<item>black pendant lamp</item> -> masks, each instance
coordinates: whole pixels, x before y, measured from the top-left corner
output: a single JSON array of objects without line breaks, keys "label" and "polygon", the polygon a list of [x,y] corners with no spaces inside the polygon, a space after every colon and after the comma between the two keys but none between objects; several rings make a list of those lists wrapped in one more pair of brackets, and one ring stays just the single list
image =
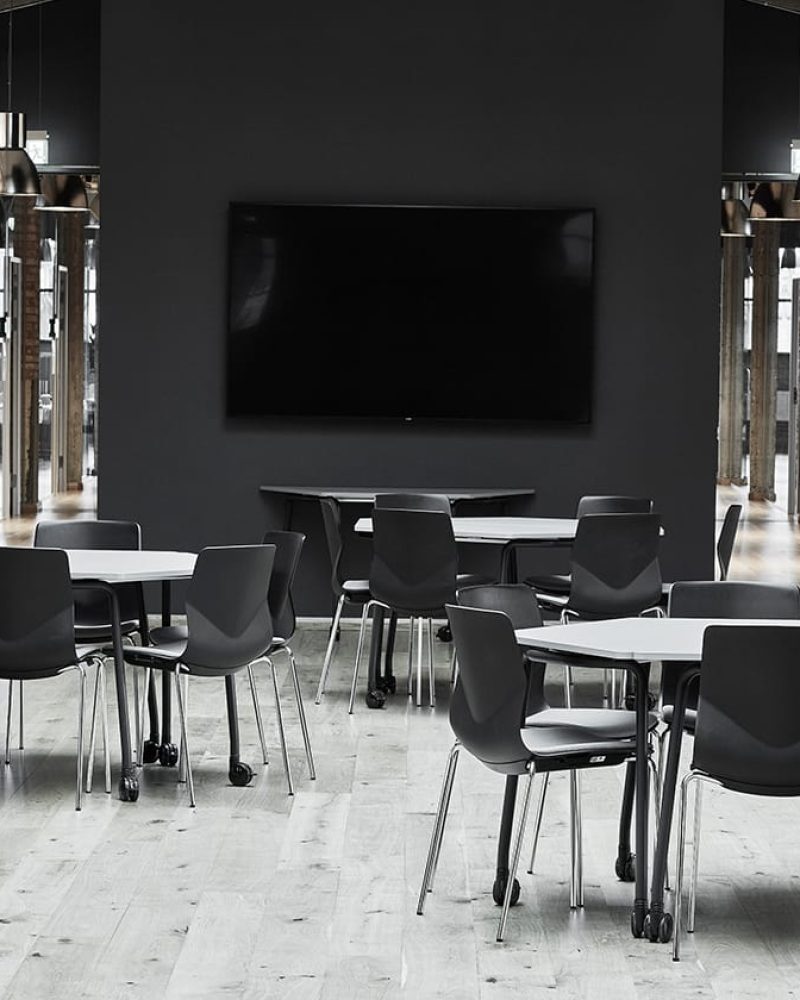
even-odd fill
[{"label": "black pendant lamp", "polygon": [[8,34],[7,86],[8,98],[8,110],[0,113],[0,195],[11,196],[38,196],[40,192],[39,176],[33,163],[25,150],[26,130],[26,119],[24,113],[10,111],[12,104],[13,11],[13,2],[9,11]]}]

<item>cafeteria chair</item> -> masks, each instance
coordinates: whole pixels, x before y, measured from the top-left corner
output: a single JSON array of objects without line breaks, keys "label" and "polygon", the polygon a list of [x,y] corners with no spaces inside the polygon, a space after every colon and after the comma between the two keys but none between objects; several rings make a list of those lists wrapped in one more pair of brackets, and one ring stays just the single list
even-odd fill
[{"label": "cafeteria chair", "polygon": [[[450,701],[450,724],[456,739],[450,751],[433,828],[416,912],[422,916],[427,893],[431,891],[439,858],[459,753],[462,747],[495,773],[528,777],[497,930],[497,941],[503,941],[529,811],[534,777],[539,773],[613,766],[631,760],[635,753],[635,713],[621,710],[550,709],[540,693],[531,704],[529,691],[542,692],[544,665],[527,661],[517,643],[511,618],[502,611],[447,604],[447,609],[461,670]],[[583,902],[576,897],[580,878],[581,811],[575,793],[576,785],[571,785],[571,844],[572,850],[571,905],[578,906]]]},{"label": "cafeteria chair", "polygon": [[[653,509],[653,502],[650,498],[618,495],[588,495],[580,498],[576,512],[577,519],[589,514],[634,513],[651,513]],[[524,582],[535,590],[557,595],[569,596],[571,580],[570,573],[564,574],[535,574],[526,578]]]},{"label": "cafeteria chair", "polygon": [[[435,707],[435,693],[433,651],[433,617],[445,617],[445,605],[456,601],[457,571],[457,552],[450,514],[443,511],[416,509],[392,509],[375,506],[372,517],[373,537],[373,555],[369,578],[370,599],[365,606],[365,617],[376,605],[412,621],[412,641],[415,621],[418,626],[417,643],[417,674],[415,686],[413,682],[414,642],[409,642],[408,663],[408,693],[411,698],[415,690],[417,707],[422,705],[422,671],[424,624],[427,620],[429,703],[431,708]],[[350,694],[349,713],[352,714],[364,637],[362,629],[357,649]]]},{"label": "cafeteria chair", "polygon": [[[9,547],[0,549],[0,678],[10,681],[29,682],[58,676],[68,670],[77,670],[79,680],[78,735],[75,809],[82,809],[85,693],[87,665],[95,664],[100,675],[102,668],[102,653],[94,646],[76,647],[74,594],[67,554],[61,550]],[[107,725],[104,730],[105,740],[106,774],[110,773]]]},{"label": "cafeteria chair", "polygon": [[[290,643],[296,631],[296,617],[291,591],[306,536],[298,531],[267,531],[262,538],[262,544],[275,546],[275,556],[268,587],[268,602],[272,623],[272,639],[263,659],[270,664],[280,729],[283,733],[282,711],[277,686],[277,678],[272,657],[279,652],[286,652],[289,665],[309,770],[309,776],[313,781],[316,777],[313,756],[295,659]],[[252,666],[248,666],[248,677],[264,764],[268,764],[268,756],[255,678]],[[150,636],[154,645],[186,640],[188,630],[184,624],[151,629]],[[293,794],[293,785],[285,741],[281,739],[290,794]]]},{"label": "cafeteria chair", "polygon": [[[664,612],[660,605],[662,594],[662,583],[658,553],[660,541],[660,515],[655,513],[609,513],[583,515],[579,520],[571,555],[570,591],[566,597],[535,591],[540,605],[560,610],[560,623],[566,624],[573,620],[595,620],[630,617],[649,614],[663,616]],[[617,706],[616,679],[617,670],[604,671],[604,700],[608,701],[608,680],[611,680],[610,703]],[[571,670],[566,669],[565,694],[568,706],[571,698]]]},{"label": "cafeteria chair", "polygon": [[362,644],[368,612],[367,606],[372,596],[367,579],[349,577],[345,572],[345,547],[342,526],[341,505],[336,499],[329,497],[320,497],[320,504],[331,563],[331,586],[337,601],[314,704],[319,705],[324,694],[343,611],[346,605],[359,605],[362,609],[359,637],[359,649]]},{"label": "cafeteria chair", "polygon": [[[88,520],[84,521],[40,521],[34,527],[33,546],[37,548],[134,550],[141,550],[141,528],[137,522],[114,520]],[[105,645],[114,641],[106,592],[83,585],[74,594],[76,641],[80,644]],[[114,587],[119,605],[121,635],[130,642],[134,634],[138,634],[142,642],[147,642],[147,624],[141,584],[121,584]],[[103,657],[103,666],[96,673],[93,697],[89,761],[86,774],[86,791],[91,792],[92,788],[97,708],[102,712],[104,731],[107,727],[105,661]],[[19,749],[24,746],[24,724],[23,685],[19,683]],[[6,734],[6,759],[8,759],[11,731],[12,699],[12,682],[9,682],[9,693]],[[110,772],[106,766],[106,793],[111,793]],[[137,733],[140,725],[137,699],[136,716]],[[155,710],[154,700],[150,710]]]},{"label": "cafeteria chair", "polygon": [[[145,690],[149,688],[150,670],[159,670],[173,674],[181,727],[181,751],[191,807],[196,806],[187,730],[186,696],[190,676],[225,678],[230,738],[229,778],[234,785],[248,784],[254,772],[240,760],[235,688],[235,674],[267,656],[274,638],[268,599],[269,582],[275,557],[275,545],[205,547],[198,555],[186,597],[186,636],[155,646],[128,646],[123,649],[126,663],[146,669]],[[287,779],[291,782],[279,701],[278,718]]]},{"label": "cafeteria chair", "polygon": [[[796,710],[800,699],[800,628],[766,624],[752,625],[710,625],[705,632],[699,678],[699,689],[692,762],[681,784],[679,815],[679,849],[675,904],[673,959],[680,959],[688,797],[691,785],[711,784],[724,789],[756,796],[800,796],[800,716]],[[695,809],[692,874],[690,880],[687,931],[693,933],[701,822],[700,813]]]},{"label": "cafeteria chair", "polygon": [[738,527],[742,510],[742,504],[730,504],[726,511],[719,534],[716,548],[720,574],[721,581],[727,580],[728,573]]}]

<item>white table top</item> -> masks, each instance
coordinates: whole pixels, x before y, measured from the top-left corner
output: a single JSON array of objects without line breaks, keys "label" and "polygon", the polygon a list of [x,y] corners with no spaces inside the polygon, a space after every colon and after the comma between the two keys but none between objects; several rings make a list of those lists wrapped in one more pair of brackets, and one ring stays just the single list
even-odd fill
[{"label": "white table top", "polygon": [[[465,542],[502,543],[517,541],[570,541],[574,539],[577,530],[578,520],[573,518],[553,518],[507,517],[452,517],[453,530],[456,540]],[[354,530],[358,534],[372,534],[372,518],[361,518],[356,521]]]},{"label": "white table top", "polygon": [[94,579],[112,583],[156,581],[191,578],[197,555],[189,552],[138,550],[87,550],[67,550],[71,579],[76,580]]},{"label": "white table top", "polygon": [[513,488],[507,489],[456,487],[443,488],[429,487],[374,487],[308,486],[273,486],[261,485],[260,492],[310,498],[330,497],[344,503],[373,503],[377,494],[410,493],[434,493],[446,495],[451,501],[464,500],[490,500],[535,495],[535,488]]},{"label": "white table top", "polygon": [[639,617],[633,618],[585,622],[517,630],[516,634],[519,644],[524,647],[548,651],[600,657],[605,659],[641,662],[664,661],[680,661],[699,662],[701,658],[704,631],[710,625],[775,625],[800,628],[800,620],[750,619],[694,619]]}]

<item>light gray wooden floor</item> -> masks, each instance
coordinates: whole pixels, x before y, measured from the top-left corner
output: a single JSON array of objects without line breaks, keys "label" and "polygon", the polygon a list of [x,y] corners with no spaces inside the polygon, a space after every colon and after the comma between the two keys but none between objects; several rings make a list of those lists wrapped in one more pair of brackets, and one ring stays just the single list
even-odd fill
[{"label": "light gray wooden floor", "polygon": [[[601,1000],[793,998],[800,991],[800,801],[753,799],[710,790],[706,793],[696,934],[685,939],[683,962],[674,965],[669,948],[631,939],[628,926],[632,889],[613,876],[622,770],[597,771],[583,777],[586,905],[581,913],[569,913],[566,778],[553,778],[535,877],[521,873],[522,903],[512,911],[505,945],[494,943],[497,915],[490,894],[503,781],[463,755],[458,774],[436,887],[422,919],[414,909],[450,735],[447,720],[448,647],[437,642],[439,706],[416,710],[399,691],[381,712],[368,711],[359,699],[354,717],[345,712],[355,631],[344,629],[328,694],[319,708],[312,705],[325,639],[323,629],[306,627],[295,642],[319,774],[309,783],[286,668],[279,669],[297,793],[287,798],[267,676],[261,674],[260,687],[271,747],[271,764],[262,767],[245,685],[239,683],[243,756],[259,771],[250,788],[237,789],[227,783],[227,734],[222,683],[194,680],[190,697],[191,739],[198,807],[191,811],[174,769],[145,768],[140,802],[126,805],[96,789],[79,815],[73,808],[76,691],[74,677],[26,685],[26,753],[0,772],[0,996],[17,1000],[85,998],[291,998],[295,1000],[388,1000],[400,997],[462,999],[511,997]],[[747,510],[732,568],[737,578],[798,579],[799,530],[766,504]],[[579,676],[579,689],[589,699],[595,685]],[[721,491],[720,512],[739,495]],[[405,637],[400,636],[397,663],[404,661]]]}]

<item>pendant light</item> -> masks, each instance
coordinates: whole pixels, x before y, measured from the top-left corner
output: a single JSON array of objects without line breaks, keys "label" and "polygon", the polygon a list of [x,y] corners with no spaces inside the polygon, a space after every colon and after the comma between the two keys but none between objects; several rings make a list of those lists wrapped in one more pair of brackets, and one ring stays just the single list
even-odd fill
[{"label": "pendant light", "polygon": [[8,111],[0,112],[0,195],[15,196],[37,196],[40,192],[39,178],[35,167],[25,149],[26,127],[25,114],[11,111],[12,103],[13,10],[13,1],[9,10],[8,29],[8,49],[7,72]]}]

